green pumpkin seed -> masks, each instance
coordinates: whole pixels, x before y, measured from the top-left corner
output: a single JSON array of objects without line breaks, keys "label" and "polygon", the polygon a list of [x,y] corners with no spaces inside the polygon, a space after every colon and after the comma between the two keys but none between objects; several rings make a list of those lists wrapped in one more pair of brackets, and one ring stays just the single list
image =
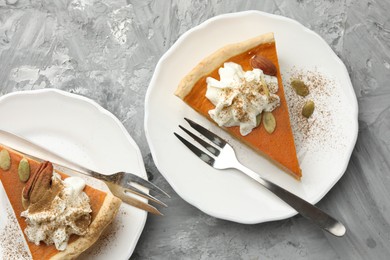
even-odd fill
[{"label": "green pumpkin seed", "polygon": [[30,175],[30,168],[28,160],[25,158],[23,158],[19,163],[18,169],[18,173],[20,181],[25,182],[29,179]]},{"label": "green pumpkin seed", "polygon": [[9,170],[11,165],[11,159],[8,151],[4,149],[0,151],[0,168],[5,171]]},{"label": "green pumpkin seed", "polygon": [[276,127],[276,120],[272,113],[270,112],[264,112],[263,119],[263,124],[265,128],[266,131],[270,134],[272,134],[274,131]]},{"label": "green pumpkin seed", "polygon": [[310,101],[307,101],[304,105],[302,109],[302,114],[304,117],[308,118],[312,115],[314,111],[315,105],[313,101],[309,100]]},{"label": "green pumpkin seed", "polygon": [[309,90],[306,84],[302,81],[298,79],[294,79],[291,81],[291,85],[295,92],[299,95],[304,97],[308,95],[309,94]]},{"label": "green pumpkin seed", "polygon": [[262,114],[261,113],[257,115],[256,118],[256,127],[258,127],[260,125],[262,117]]}]

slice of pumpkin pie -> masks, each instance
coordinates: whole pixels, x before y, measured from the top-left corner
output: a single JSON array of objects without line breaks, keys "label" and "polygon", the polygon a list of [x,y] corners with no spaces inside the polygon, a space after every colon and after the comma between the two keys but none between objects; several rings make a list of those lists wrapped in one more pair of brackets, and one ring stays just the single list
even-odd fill
[{"label": "slice of pumpkin pie", "polygon": [[237,139],[250,147],[256,152],[266,157],[297,179],[301,178],[301,170],[298,162],[290,120],[279,67],[275,41],[273,33],[268,33],[248,40],[223,47],[204,59],[183,78],[176,90],[175,94],[196,111],[221,127]]},{"label": "slice of pumpkin pie", "polygon": [[49,162],[40,163],[31,159],[25,158],[19,153],[0,145],[0,179],[14,211],[19,225],[23,233],[33,259],[74,259],[96,242],[103,231],[112,221],[116,215],[122,201],[111,194],[93,188],[85,184],[84,180],[79,177],[70,176],[52,169],[53,165]]}]

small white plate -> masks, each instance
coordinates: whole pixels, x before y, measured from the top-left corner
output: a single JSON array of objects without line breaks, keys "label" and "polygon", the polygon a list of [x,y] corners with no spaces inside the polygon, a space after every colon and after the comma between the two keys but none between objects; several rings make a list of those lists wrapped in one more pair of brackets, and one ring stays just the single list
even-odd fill
[{"label": "small white plate", "polygon": [[[294,210],[262,187],[235,170],[218,171],[205,164],[190,151],[174,136],[173,132],[183,133],[178,127],[179,123],[188,127],[183,118],[187,117],[198,122],[229,141],[235,149],[240,160],[246,165],[263,176],[312,203],[318,202],[333,186],[345,172],[357,137],[358,128],[357,119],[357,101],[348,73],[344,65],[322,38],[294,20],[279,16],[256,11],[221,15],[209,20],[183,34],[159,61],[147,92],[145,103],[145,129],[148,142],[157,167],[178,194],[185,200],[211,216],[241,223],[257,223],[287,218],[297,214]],[[227,134],[191,109],[181,100],[173,94],[180,80],[205,57],[227,44],[245,40],[268,32],[274,32],[281,71],[284,81],[294,68],[301,70],[317,71],[329,78],[334,86],[331,95],[324,99],[323,109],[329,111],[329,119],[335,127],[328,127],[330,138],[320,140],[313,137],[310,145],[297,141],[298,156],[303,173],[301,183],[295,180],[268,161],[234,140]],[[318,145],[313,145],[316,141],[323,141]]]},{"label": "small white plate", "polygon": [[[77,95],[53,89],[17,92],[0,97],[0,108],[1,128],[26,138],[36,143],[46,147],[64,157],[73,161],[104,173],[109,173],[121,170],[126,170],[146,179],[146,174],[141,154],[137,145],[117,118],[109,112],[90,99]],[[101,239],[85,253],[82,254],[82,259],[128,259],[131,255],[143,230],[146,221],[147,213],[143,211],[122,203],[119,213],[113,222],[105,232]],[[0,212],[5,212],[3,208],[5,204],[0,203]],[[99,185],[97,181],[94,186]]]}]

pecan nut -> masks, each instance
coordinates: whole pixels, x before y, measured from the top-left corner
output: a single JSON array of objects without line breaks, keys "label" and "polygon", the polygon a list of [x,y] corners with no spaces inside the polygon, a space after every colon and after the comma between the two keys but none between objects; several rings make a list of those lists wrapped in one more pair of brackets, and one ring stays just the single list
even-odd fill
[{"label": "pecan nut", "polygon": [[46,161],[40,164],[40,165],[29,179],[23,191],[22,195],[24,200],[26,200],[30,203],[34,203],[38,201],[46,191],[50,189],[51,185],[51,181],[53,173],[53,167],[52,163]]}]

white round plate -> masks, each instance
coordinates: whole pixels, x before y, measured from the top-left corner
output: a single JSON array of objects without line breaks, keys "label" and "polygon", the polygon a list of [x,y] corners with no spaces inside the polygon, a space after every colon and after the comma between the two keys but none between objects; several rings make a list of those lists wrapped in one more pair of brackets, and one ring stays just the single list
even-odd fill
[{"label": "white round plate", "polygon": [[[109,173],[121,170],[126,170],[146,179],[146,174],[141,154],[137,145],[117,118],[109,112],[90,99],[77,95],[53,89],[46,89],[33,91],[17,92],[0,97],[0,117],[2,121],[1,128],[26,138],[36,143],[46,147],[64,157],[80,164],[104,173]],[[81,259],[128,259],[131,255],[143,230],[147,216],[146,212],[122,203],[121,207],[117,216],[105,232],[100,240],[86,252],[81,255]],[[104,185],[99,187],[100,182],[96,181],[91,185],[104,190]]]},{"label": "white round plate", "polygon": [[[157,66],[146,95],[145,108],[145,129],[148,142],[157,167],[178,194],[185,200],[211,216],[241,223],[256,223],[287,218],[296,214],[294,210],[262,187],[235,170],[216,171],[198,158],[181,143],[172,133],[177,132],[191,140],[178,126],[180,124],[189,128],[183,118],[188,117],[225,138],[233,145],[241,162],[261,175],[312,203],[318,202],[342,176],[346,168],[356,141],[358,129],[357,118],[357,101],[345,66],[321,37],[297,22],[288,18],[256,11],[228,14],[215,17],[188,31],[163,55]],[[281,71],[284,76],[293,68],[313,70],[317,68],[335,83],[334,96],[326,105],[331,109],[334,104],[341,106],[339,113],[332,113],[332,119],[336,126],[338,140],[330,138],[319,147],[307,147],[302,144],[295,144],[299,147],[298,156],[303,173],[302,181],[297,181],[265,159],[234,140],[209,121],[198,114],[173,94],[180,80],[205,57],[227,44],[245,40],[267,32],[274,32]],[[336,142],[341,145],[336,149],[331,145]]]}]

